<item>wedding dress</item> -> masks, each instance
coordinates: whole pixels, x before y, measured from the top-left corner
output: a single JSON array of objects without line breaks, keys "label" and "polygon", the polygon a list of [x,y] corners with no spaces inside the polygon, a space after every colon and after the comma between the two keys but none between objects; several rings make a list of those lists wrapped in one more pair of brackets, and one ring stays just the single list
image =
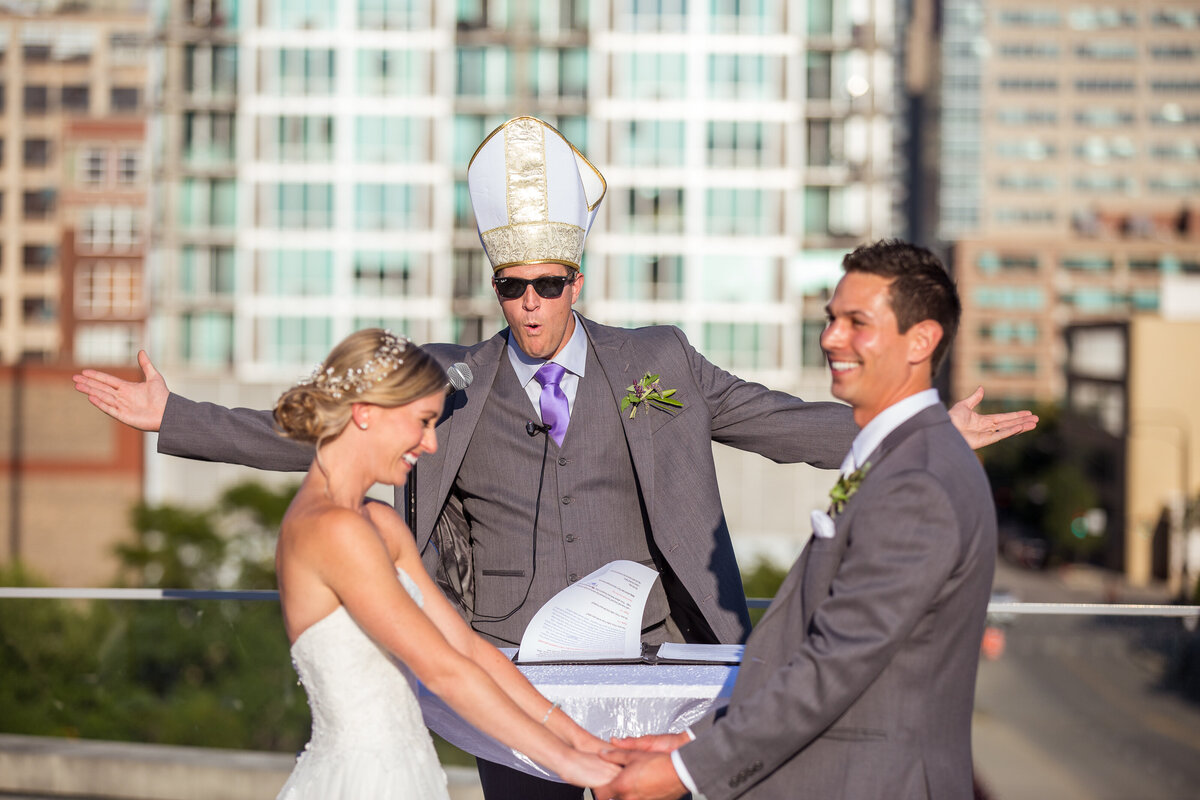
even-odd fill
[{"label": "wedding dress", "polygon": [[[312,719],[312,736],[276,800],[346,800],[364,798],[375,800],[404,800],[448,798],[447,779],[439,763],[414,692],[415,680],[408,669],[379,647],[361,629],[342,606],[301,633],[291,648],[293,662],[307,693]],[[403,570],[397,570],[399,580],[418,605],[424,604],[420,589]]]}]

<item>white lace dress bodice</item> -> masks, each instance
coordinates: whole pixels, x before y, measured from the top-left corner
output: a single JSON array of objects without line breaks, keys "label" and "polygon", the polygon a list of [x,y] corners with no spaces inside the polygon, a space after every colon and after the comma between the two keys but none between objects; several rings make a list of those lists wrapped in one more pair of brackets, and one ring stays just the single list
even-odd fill
[{"label": "white lace dress bodice", "polygon": [[[342,606],[302,632],[291,647],[293,663],[307,693],[312,719],[311,738],[276,800],[348,800],[353,797],[384,800],[448,798],[447,779],[439,763],[414,692],[415,680],[408,669],[369,638]],[[399,580],[418,605],[424,605],[420,589],[404,571],[397,569]]]}]

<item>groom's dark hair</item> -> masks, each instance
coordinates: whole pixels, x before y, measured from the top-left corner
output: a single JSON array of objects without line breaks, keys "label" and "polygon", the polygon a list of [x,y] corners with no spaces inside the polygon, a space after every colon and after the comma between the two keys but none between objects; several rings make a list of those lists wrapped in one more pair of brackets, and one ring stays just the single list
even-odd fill
[{"label": "groom's dark hair", "polygon": [[937,322],[944,333],[931,358],[931,374],[936,374],[956,335],[961,315],[961,305],[955,284],[938,258],[926,248],[896,239],[885,239],[875,243],[860,246],[843,259],[843,268],[846,273],[857,272],[872,274],[890,280],[889,299],[901,333],[905,332],[915,324],[927,319]]}]

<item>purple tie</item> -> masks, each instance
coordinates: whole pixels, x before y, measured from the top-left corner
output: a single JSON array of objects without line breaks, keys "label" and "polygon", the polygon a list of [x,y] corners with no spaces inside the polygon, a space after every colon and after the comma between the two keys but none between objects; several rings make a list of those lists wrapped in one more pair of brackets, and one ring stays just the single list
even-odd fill
[{"label": "purple tie", "polygon": [[540,410],[543,424],[550,426],[550,436],[560,448],[569,422],[569,403],[559,384],[565,372],[564,366],[548,361],[535,373],[535,378],[542,387],[540,398]]}]

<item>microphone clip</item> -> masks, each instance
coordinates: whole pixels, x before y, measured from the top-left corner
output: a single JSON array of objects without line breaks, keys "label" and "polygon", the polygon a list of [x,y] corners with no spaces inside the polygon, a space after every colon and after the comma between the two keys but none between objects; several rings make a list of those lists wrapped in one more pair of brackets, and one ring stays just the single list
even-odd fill
[{"label": "microphone clip", "polygon": [[540,425],[528,420],[525,426],[525,431],[531,438],[536,436],[538,433],[547,434],[551,431],[551,426],[542,424]]}]

